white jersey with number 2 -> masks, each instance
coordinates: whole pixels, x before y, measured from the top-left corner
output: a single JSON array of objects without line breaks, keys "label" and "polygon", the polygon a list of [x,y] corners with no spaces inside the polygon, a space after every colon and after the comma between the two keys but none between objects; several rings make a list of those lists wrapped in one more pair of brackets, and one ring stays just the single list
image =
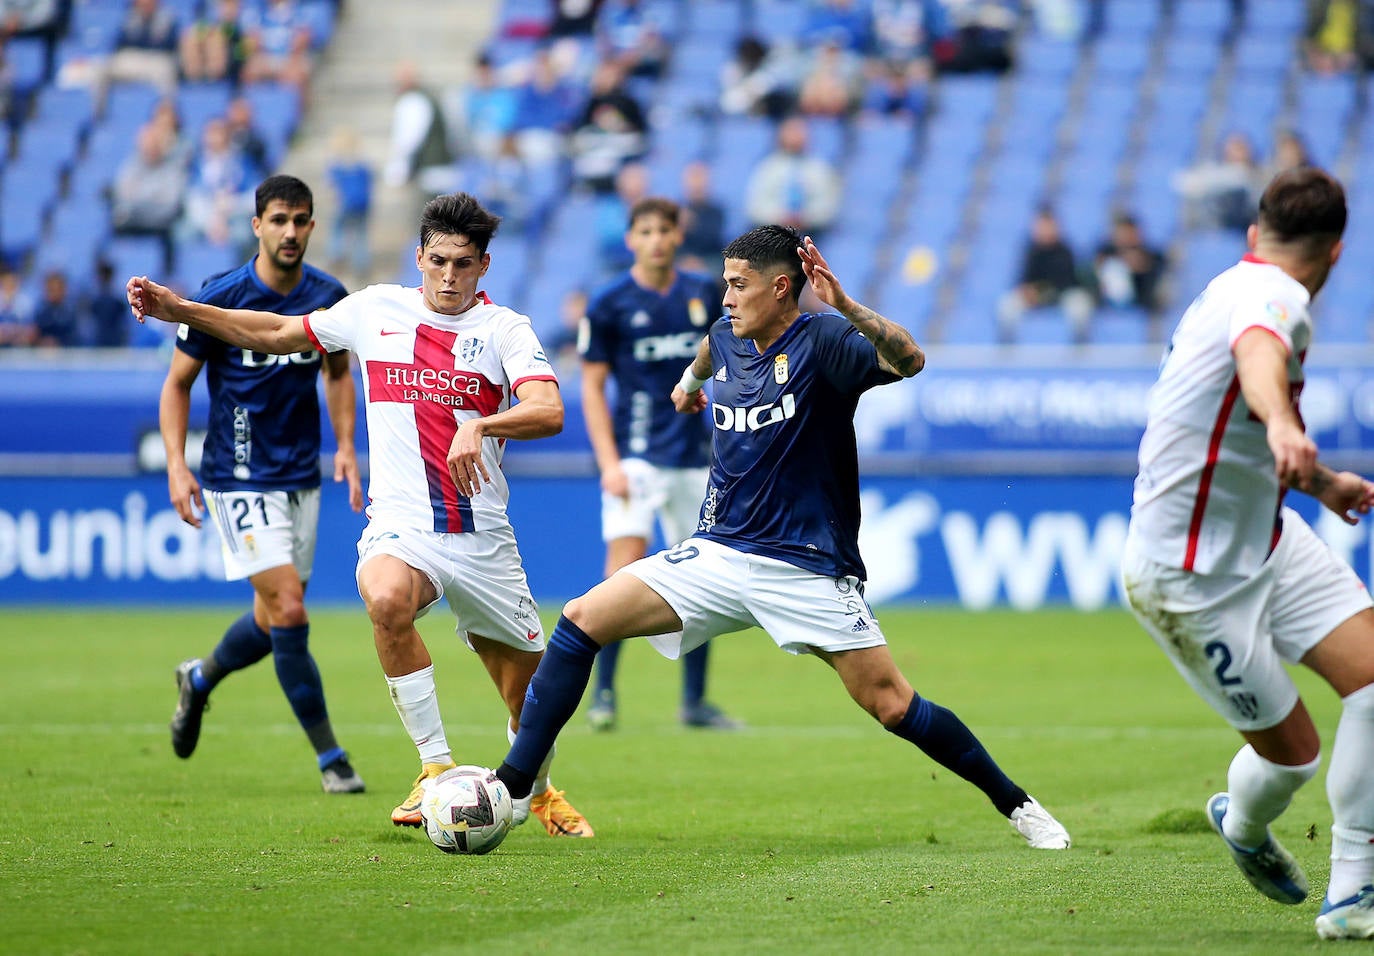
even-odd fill
[{"label": "white jersey with number 2", "polygon": [[1277,542],[1282,495],[1264,426],[1250,411],[1240,390],[1232,348],[1243,333],[1255,327],[1275,336],[1288,352],[1287,371],[1291,398],[1296,406],[1303,382],[1303,361],[1310,342],[1309,292],[1277,266],[1250,255],[1215,278],[1189,308],[1174,332],[1158,378],[1149,395],[1147,424],[1139,449],[1139,473],[1135,483],[1131,525],[1132,546],[1162,565],[1203,574],[1220,573],[1249,575],[1261,567]]},{"label": "white jersey with number 2", "polygon": [[370,469],[368,519],[452,534],[507,527],[508,487],[500,467],[505,440],[485,439],[482,458],[492,481],[472,498],[460,494],[445,462],[453,437],[462,422],[506,410],[516,389],[527,380],[558,381],[527,316],[494,304],[481,292],[474,307],[454,317],[429,310],[419,288],[376,284],[348,296],[332,307],[305,317],[306,331],[319,351],[349,350],[357,356],[361,367],[366,407]]}]

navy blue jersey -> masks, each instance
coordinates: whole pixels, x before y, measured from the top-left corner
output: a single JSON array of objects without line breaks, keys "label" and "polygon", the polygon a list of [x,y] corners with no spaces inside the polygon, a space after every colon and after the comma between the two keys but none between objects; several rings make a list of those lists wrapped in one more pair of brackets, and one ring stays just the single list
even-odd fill
[{"label": "navy blue jersey", "polygon": [[588,308],[586,334],[582,336],[580,352],[584,360],[608,363],[616,386],[611,409],[615,441],[621,456],[641,458],[661,467],[698,468],[707,465],[710,435],[706,419],[678,414],[669,399],[687,363],[696,356],[718,296],[713,281],[700,273],[680,272],[666,294],[641,286],[627,273],[593,296]]},{"label": "navy blue jersey", "polygon": [[[232,346],[209,335],[183,326],[178,329],[177,348],[206,366],[211,409],[200,469],[201,483],[210,490],[297,490],[320,485],[320,410],[316,387],[322,357],[316,350],[279,357]],[[333,305],[347,294],[339,280],[306,264],[302,280],[285,297],[265,285],[256,274],[253,261],[207,280],[194,299],[217,306],[302,315]]]},{"label": "navy blue jersey", "polygon": [[735,337],[727,318],[715,323],[710,332],[714,385],[711,412],[715,428],[709,484],[696,534],[742,551],[774,558],[826,576],[867,577],[857,544],[860,519],[857,453],[853,419],[859,397],[868,388],[898,380],[899,376],[880,369],[875,348],[844,318],[832,313],[804,313],[761,355],[752,341]]}]

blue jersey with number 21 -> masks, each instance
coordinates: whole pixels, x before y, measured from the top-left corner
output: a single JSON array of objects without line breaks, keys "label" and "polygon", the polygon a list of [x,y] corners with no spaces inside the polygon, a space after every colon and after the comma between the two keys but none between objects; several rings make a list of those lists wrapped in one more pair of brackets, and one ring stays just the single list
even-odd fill
[{"label": "blue jersey with number 21", "polygon": [[710,479],[696,534],[741,551],[771,557],[826,576],[866,576],[857,543],[860,518],[857,453],[853,419],[859,397],[866,389],[898,380],[900,376],[880,370],[876,350],[844,317],[831,313],[804,313],[761,355],[752,341],[735,337],[728,318],[717,321],[709,331],[714,374],[711,415],[714,426]]}]

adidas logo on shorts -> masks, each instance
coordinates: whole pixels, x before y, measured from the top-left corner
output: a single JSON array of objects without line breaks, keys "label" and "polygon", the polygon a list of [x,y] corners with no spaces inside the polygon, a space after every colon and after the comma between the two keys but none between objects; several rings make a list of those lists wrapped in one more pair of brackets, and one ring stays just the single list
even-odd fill
[{"label": "adidas logo on shorts", "polygon": [[852,632],[860,632],[869,630],[870,626],[866,619],[860,617],[852,628]]}]

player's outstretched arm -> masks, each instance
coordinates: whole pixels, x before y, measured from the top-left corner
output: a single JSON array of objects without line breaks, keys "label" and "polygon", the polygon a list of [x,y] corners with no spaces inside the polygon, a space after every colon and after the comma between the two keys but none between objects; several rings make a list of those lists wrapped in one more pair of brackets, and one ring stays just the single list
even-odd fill
[{"label": "player's outstretched arm", "polygon": [[141,323],[150,317],[170,323],[180,323],[207,333],[232,345],[270,354],[289,354],[310,350],[314,347],[305,329],[302,316],[283,316],[272,313],[237,309],[229,310],[185,299],[166,287],[144,276],[130,277],[126,285],[126,297],[134,317]]},{"label": "player's outstretched arm", "polygon": [[809,235],[798,249],[804,272],[817,296],[851,322],[875,347],[881,367],[890,372],[905,377],[915,376],[925,365],[924,353],[908,330],[848,296]]}]

